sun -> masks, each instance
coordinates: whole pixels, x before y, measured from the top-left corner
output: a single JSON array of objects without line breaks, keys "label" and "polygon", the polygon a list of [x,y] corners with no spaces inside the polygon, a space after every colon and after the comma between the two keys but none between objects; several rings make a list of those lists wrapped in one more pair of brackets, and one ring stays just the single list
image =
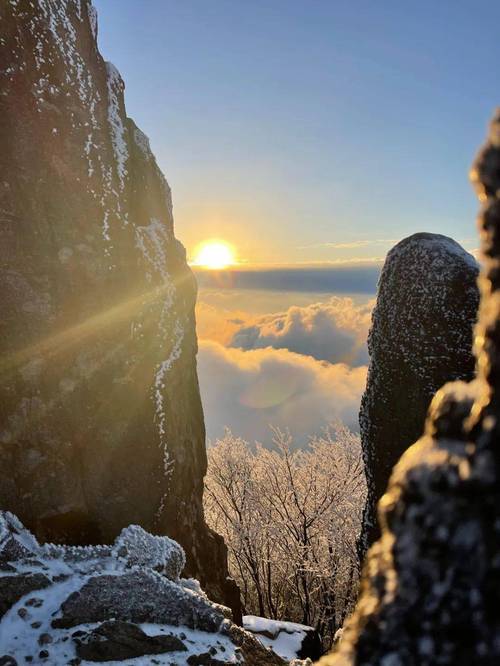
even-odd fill
[{"label": "sun", "polygon": [[215,270],[219,269],[224,269],[236,263],[234,248],[227,242],[220,240],[207,240],[196,247],[194,258],[193,265]]}]

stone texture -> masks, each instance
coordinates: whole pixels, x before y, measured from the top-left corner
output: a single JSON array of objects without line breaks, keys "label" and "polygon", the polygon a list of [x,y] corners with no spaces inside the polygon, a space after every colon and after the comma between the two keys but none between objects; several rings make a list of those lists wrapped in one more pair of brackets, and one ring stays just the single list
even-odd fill
[{"label": "stone texture", "polygon": [[422,433],[425,416],[433,395],[445,382],[457,379],[471,379],[474,372],[472,349],[473,326],[475,322],[479,300],[479,292],[476,283],[479,269],[475,259],[450,238],[436,234],[417,233],[401,241],[388,253],[379,282],[377,299],[368,340],[370,363],[366,389],[361,401],[360,428],[369,492],[363,523],[363,531],[359,554],[364,555],[367,546],[377,539],[376,504],[384,492],[392,469],[403,453]]},{"label": "stone texture", "polygon": [[196,286],[182,246],[174,237],[171,191],[156,163],[147,138],[125,114],[123,81],[114,66],[104,61],[98,50],[96,13],[89,0],[5,0],[0,3],[1,40],[0,45],[0,280],[2,284],[0,420],[0,508],[15,511],[39,539],[78,544],[110,542],[128,523],[138,523],[151,532],[170,535],[185,547],[188,569],[216,599],[231,604],[239,616],[238,594],[228,577],[224,543],[205,526],[202,510],[202,482],[206,466],[204,424],[197,379],[194,310]]},{"label": "stone texture", "polygon": [[225,618],[208,600],[190,593],[178,585],[152,571],[135,571],[118,576],[112,575],[100,575],[90,579],[79,591],[73,593],[61,606],[61,616],[51,622],[54,628],[67,628],[91,622],[102,622],[110,618],[138,623],[149,622],[182,626],[209,632],[216,632]]},{"label": "stone texture", "polygon": [[152,655],[165,655],[160,663],[186,663],[190,657],[204,661],[206,654],[222,663],[240,663],[284,666],[285,662],[260,644],[258,640],[232,623],[230,609],[211,601],[195,579],[181,579],[181,565],[185,560],[182,548],[168,537],[148,534],[138,526],[125,527],[112,545],[75,546],[40,544],[13,514],[0,511],[0,556],[4,544],[8,546],[8,571],[0,570],[0,646],[6,659],[45,660],[55,664],[77,664],[81,661],[117,661],[147,655],[148,663],[156,663]]},{"label": "stone texture", "polygon": [[280,657],[270,650],[265,648],[250,632],[244,630],[240,627],[233,624],[226,624],[223,630],[230,638],[233,643],[239,647],[244,658],[244,663],[252,664],[252,666],[283,666],[286,662]]},{"label": "stone texture", "polygon": [[488,142],[480,153],[471,174],[482,205],[479,221],[483,260],[480,282],[481,303],[475,339],[478,378],[470,384],[456,382],[441,389],[433,399],[423,437],[407,451],[394,470],[388,489],[380,504],[381,539],[370,550],[365,566],[360,598],[335,654],[320,661],[321,666],[490,666],[500,662],[500,461],[498,442],[500,438],[500,235],[500,110],[492,123]]},{"label": "stone texture", "polygon": [[25,595],[33,591],[45,588],[50,585],[50,580],[44,575],[40,573],[35,574],[13,575],[8,575],[0,578],[0,618],[18,601]]},{"label": "stone texture", "polygon": [[147,655],[155,655],[178,651],[187,651],[184,643],[176,637],[168,635],[148,636],[137,625],[118,621],[112,621],[104,623],[88,634],[79,639],[76,651],[78,656],[83,659],[96,662],[130,659]]}]

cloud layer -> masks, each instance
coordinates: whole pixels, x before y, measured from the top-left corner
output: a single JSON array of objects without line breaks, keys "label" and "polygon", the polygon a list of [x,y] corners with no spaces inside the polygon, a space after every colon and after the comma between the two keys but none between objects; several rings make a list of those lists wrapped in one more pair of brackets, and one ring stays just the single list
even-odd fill
[{"label": "cloud layer", "polygon": [[358,259],[356,263],[349,261],[345,263],[325,264],[317,266],[307,265],[296,267],[261,267],[247,268],[239,267],[220,271],[206,270],[193,266],[200,288],[211,289],[253,289],[303,292],[332,293],[357,293],[374,294],[382,265],[381,261],[372,261],[364,262]]},{"label": "cloud layer", "polygon": [[334,363],[346,363],[353,367],[368,364],[366,342],[373,301],[357,307],[351,298],[332,297],[326,302],[312,304],[304,307],[292,306],[285,312],[261,316],[250,323],[243,324],[234,333],[228,345],[247,350],[271,347],[278,349],[286,349],[301,354],[313,356],[316,360],[324,360]]},{"label": "cloud layer", "polygon": [[325,425],[337,418],[356,429],[360,398],[366,382],[366,366],[352,368],[344,364],[331,364],[283,349],[261,349],[249,351],[234,348],[230,349],[214,341],[201,340],[199,345],[198,370],[208,438],[212,440],[222,435],[226,426],[231,428],[237,434],[251,441],[258,440],[267,443],[270,439],[269,424],[288,429],[295,435],[297,444],[303,444],[311,434],[320,432]]}]

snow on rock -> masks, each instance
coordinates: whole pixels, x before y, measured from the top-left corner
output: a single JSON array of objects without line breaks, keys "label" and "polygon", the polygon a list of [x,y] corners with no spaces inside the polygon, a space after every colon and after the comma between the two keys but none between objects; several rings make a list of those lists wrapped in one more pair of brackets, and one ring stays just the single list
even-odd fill
[{"label": "snow on rock", "polygon": [[151,151],[149,139],[144,132],[142,132],[139,128],[135,127],[133,135],[136,144],[141,151],[145,159],[149,161],[153,156]]},{"label": "snow on rock", "polygon": [[[182,548],[171,539],[150,535],[135,524],[123,530],[112,546],[69,547],[64,545],[40,544],[13,514],[0,511],[0,663],[11,663],[5,659],[62,665],[88,664],[98,662],[136,664],[245,664],[253,666],[284,666],[285,661],[231,621],[229,609],[211,602],[196,581],[179,579],[185,559]],[[19,549],[6,550],[4,546],[14,538]]]},{"label": "snow on rock", "polygon": [[363,522],[362,555],[378,534],[375,516],[376,504],[385,490],[392,468],[405,450],[422,434],[423,422],[432,397],[443,383],[457,379],[471,379],[474,371],[474,359],[472,353],[472,333],[479,301],[479,292],[476,284],[479,268],[476,260],[452,239],[438,234],[417,233],[401,241],[388,253],[379,281],[377,299],[368,340],[370,363],[366,389],[362,398],[360,413],[360,429],[369,490],[369,496]]},{"label": "snow on rock", "polygon": [[292,622],[274,620],[246,614],[243,618],[243,628],[252,633],[266,647],[272,650],[283,658],[290,661],[309,657],[313,659],[319,658],[322,653],[321,639],[312,627]]},{"label": "snow on rock", "polygon": [[492,123],[489,138],[474,164],[471,175],[482,205],[478,221],[483,259],[480,279],[481,299],[475,342],[478,378],[469,386],[455,382],[440,389],[431,403],[423,437],[406,452],[394,469],[388,488],[379,505],[379,517],[382,535],[369,551],[365,564],[360,597],[353,615],[347,624],[336,652],[320,662],[321,666],[487,666],[500,663],[500,458],[498,448],[500,437],[500,340],[498,335],[500,319],[500,115],[499,110]]},{"label": "snow on rock", "polygon": [[88,4],[88,14],[91,31],[95,41],[97,41],[98,31],[98,20],[97,11],[92,4]]},{"label": "snow on rock", "polygon": [[108,97],[108,119],[111,132],[111,138],[115,157],[115,161],[120,187],[123,191],[125,184],[125,177],[127,174],[126,166],[128,158],[128,152],[125,126],[122,120],[123,115],[121,111],[120,104],[123,99],[124,87],[124,82],[115,66],[111,62],[106,62]]},{"label": "snow on rock", "polygon": [[184,551],[178,543],[168,537],[151,535],[139,526],[133,525],[124,528],[115,542],[112,555],[125,562],[127,567],[147,567],[162,574],[171,580],[178,581],[180,575],[184,568],[186,559]]},{"label": "snow on rock", "polygon": [[226,551],[222,540],[209,531],[204,521],[201,498],[206,462],[203,416],[196,373],[195,280],[174,230],[171,191],[145,136],[126,115],[123,80],[115,67],[103,59],[97,46],[97,13],[90,0],[7,0],[0,2],[0,93],[2,120],[0,128],[0,182],[2,234],[0,252],[3,352],[10,360],[0,388],[0,507],[14,511],[40,540],[67,543],[110,543],[131,522],[157,534],[171,534],[186,547],[186,568],[217,601],[231,606],[239,616],[239,594],[228,575]]}]

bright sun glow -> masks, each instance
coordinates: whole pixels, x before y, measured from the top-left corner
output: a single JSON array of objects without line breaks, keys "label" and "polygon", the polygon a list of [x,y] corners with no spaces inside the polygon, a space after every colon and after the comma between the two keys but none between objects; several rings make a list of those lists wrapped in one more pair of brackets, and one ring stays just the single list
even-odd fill
[{"label": "bright sun glow", "polygon": [[236,263],[234,250],[231,245],[223,241],[214,240],[207,241],[198,246],[195,251],[195,255],[193,264],[211,269],[223,269]]}]

